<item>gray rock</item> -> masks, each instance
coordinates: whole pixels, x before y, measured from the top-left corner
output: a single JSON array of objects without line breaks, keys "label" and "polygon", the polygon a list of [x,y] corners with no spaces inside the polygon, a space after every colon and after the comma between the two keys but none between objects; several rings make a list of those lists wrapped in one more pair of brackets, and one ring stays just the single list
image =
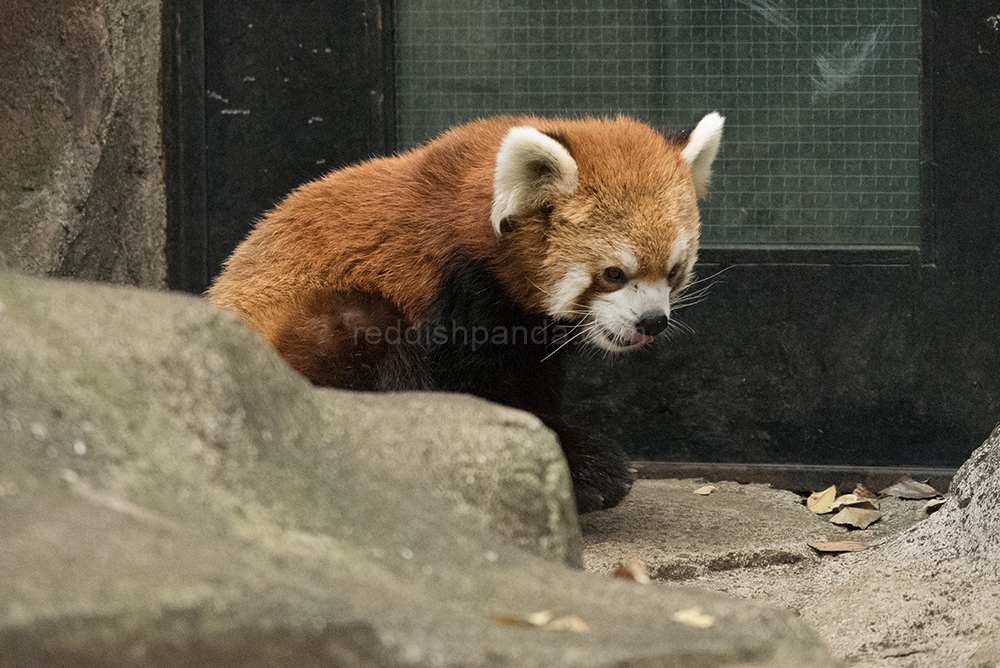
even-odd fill
[{"label": "gray rock", "polygon": [[949,492],[953,498],[953,503],[944,505],[939,516],[931,526],[954,527],[962,530],[948,532],[954,534],[955,546],[962,552],[994,566],[1000,564],[1000,543],[997,539],[1000,534],[1000,424],[998,422],[989,438],[969,458],[955,475]]},{"label": "gray rock", "polygon": [[802,609],[804,618],[816,625],[835,651],[858,666],[905,666],[909,668],[934,668],[940,666],[1000,666],[1000,564],[1000,475],[1000,424],[987,441],[972,454],[953,479],[949,497],[942,508],[922,522],[872,549],[829,562],[809,579],[808,586],[815,594]]},{"label": "gray rock", "polygon": [[[516,545],[550,559],[581,566],[581,541],[566,464],[553,435],[533,416],[470,397],[426,394],[368,395],[313,389],[233,317],[196,299],[55,282],[37,283],[7,274],[0,315],[9,332],[0,349],[5,349],[5,402],[21,408],[9,425],[14,435],[29,436],[56,457],[65,453],[71,472],[87,473],[77,466],[95,466],[121,486],[130,480],[126,494],[144,504],[170,505],[171,497],[146,499],[181,460],[138,472],[134,461],[156,455],[170,461],[190,449],[221,474],[248,456],[254,462],[261,452],[293,453],[322,448],[351,455],[341,467],[358,466],[352,459],[371,459],[378,462],[379,486],[403,480],[459,505],[461,512]],[[148,442],[135,443],[126,435],[135,424]],[[114,474],[102,470],[108,456],[114,456]],[[184,468],[175,475],[188,476],[192,472]]]},{"label": "gray rock", "polygon": [[[541,551],[571,550],[575,526],[563,517],[570,484],[564,469],[552,466],[553,441],[531,418],[468,399],[439,396],[358,396],[314,389],[287,368],[265,344],[231,317],[193,298],[0,274],[0,662],[0,666],[96,665],[431,666],[834,666],[814,634],[789,613],[680,587],[649,587],[587,574],[502,543],[489,529],[490,518],[464,499],[507,494],[496,487],[530,479],[519,493],[498,497],[511,506],[501,521],[513,521],[525,496],[548,490],[547,500],[526,505],[525,517],[547,514],[547,527],[563,527]],[[509,626],[511,620],[542,609],[585,621],[587,633]],[[671,620],[674,613],[691,607],[715,619],[707,630]]]},{"label": "gray rock", "polygon": [[347,441],[363,445],[367,454],[376,458],[390,479],[412,481],[423,487],[431,487],[440,496],[462,503],[468,512],[479,514],[482,524],[509,543],[549,559],[582,568],[582,544],[568,468],[554,435],[535,416],[468,396],[420,393],[390,395],[331,393],[321,403],[326,420],[344,426]]},{"label": "gray rock", "polygon": [[72,276],[152,287],[162,287],[166,276],[166,213],[159,111],[160,16],[162,3],[154,0],[5,0],[0,30],[0,84],[4,88],[0,127],[0,266],[38,275]]}]

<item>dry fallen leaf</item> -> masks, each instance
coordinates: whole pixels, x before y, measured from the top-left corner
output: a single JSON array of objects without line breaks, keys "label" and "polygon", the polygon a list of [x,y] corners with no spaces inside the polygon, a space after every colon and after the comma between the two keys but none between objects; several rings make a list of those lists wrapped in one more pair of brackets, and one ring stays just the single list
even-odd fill
[{"label": "dry fallen leaf", "polygon": [[842,507],[854,505],[861,500],[854,494],[845,494],[837,497],[836,498],[831,506],[831,510],[836,510]]},{"label": "dry fallen leaf", "polygon": [[905,499],[927,499],[939,497],[942,495],[931,486],[914,480],[909,475],[903,475],[895,483],[879,492],[881,496],[893,496]]},{"label": "dry fallen leaf", "polygon": [[864,550],[868,547],[866,544],[856,541],[831,541],[821,540],[807,543],[808,546],[820,552],[829,552],[833,553],[852,552]]},{"label": "dry fallen leaf", "polygon": [[836,486],[834,485],[820,492],[814,492],[807,500],[806,504],[808,509],[816,514],[825,514],[831,512],[833,504],[837,496]]},{"label": "dry fallen leaf", "polygon": [[637,559],[633,559],[629,561],[620,563],[614,569],[613,576],[617,578],[628,579],[641,584],[647,584],[651,582],[646,565],[641,561]]},{"label": "dry fallen leaf", "polygon": [[532,625],[522,617],[514,615],[494,615],[493,620],[502,626],[525,628],[530,628]]},{"label": "dry fallen leaf", "polygon": [[865,529],[881,517],[880,511],[857,507],[849,506],[844,508],[830,519],[830,522],[839,525],[844,525],[854,527],[860,529]]},{"label": "dry fallen leaf", "polygon": [[878,499],[861,498],[852,493],[838,496],[832,505],[831,511],[836,511],[844,507],[859,507],[874,510],[879,510]]},{"label": "dry fallen leaf", "polygon": [[523,617],[527,622],[533,626],[543,626],[552,621],[555,617],[555,612],[551,610],[545,610],[527,614]]},{"label": "dry fallen leaf", "polygon": [[946,499],[942,498],[934,498],[936,499],[931,499],[926,502],[924,508],[925,513],[929,515],[939,510],[941,506],[945,503]]},{"label": "dry fallen leaf", "polygon": [[677,611],[671,616],[671,620],[684,625],[696,628],[708,628],[714,625],[715,621],[715,617],[711,615],[703,613],[699,607],[692,607]]},{"label": "dry fallen leaf", "polygon": [[576,633],[588,633],[590,630],[588,625],[581,619],[575,616],[566,616],[555,619],[543,627],[547,630],[558,631],[567,630]]},{"label": "dry fallen leaf", "polygon": [[863,485],[861,483],[857,483],[853,494],[860,499],[877,499],[877,494],[869,490]]},{"label": "dry fallen leaf", "polygon": [[710,485],[704,485],[695,490],[694,489],[694,494],[703,495],[708,495],[715,491],[716,491],[717,487]]},{"label": "dry fallen leaf", "polygon": [[590,631],[589,627],[583,620],[576,616],[570,616],[556,617],[555,612],[551,610],[544,610],[523,615],[494,615],[493,618],[495,622],[503,626],[522,628],[540,628],[553,631],[571,631],[577,633],[586,633]]}]

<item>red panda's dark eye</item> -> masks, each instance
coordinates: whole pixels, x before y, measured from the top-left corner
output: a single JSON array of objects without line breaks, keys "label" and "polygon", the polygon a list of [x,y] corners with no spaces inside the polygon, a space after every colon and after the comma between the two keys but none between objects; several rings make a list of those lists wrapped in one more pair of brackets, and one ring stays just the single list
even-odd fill
[{"label": "red panda's dark eye", "polygon": [[679,265],[671,269],[668,274],[667,279],[671,282],[678,278],[680,271]]},{"label": "red panda's dark eye", "polygon": [[617,284],[625,283],[627,279],[625,271],[618,267],[609,267],[604,270],[604,279],[610,283]]}]

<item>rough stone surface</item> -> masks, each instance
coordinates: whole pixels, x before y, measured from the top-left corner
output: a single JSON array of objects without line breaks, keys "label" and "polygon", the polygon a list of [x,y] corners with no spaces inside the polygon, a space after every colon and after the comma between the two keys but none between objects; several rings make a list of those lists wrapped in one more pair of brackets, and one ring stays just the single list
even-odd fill
[{"label": "rough stone surface", "polygon": [[[149,452],[121,442],[121,428],[138,420],[144,431],[152,428],[171,458],[170,443],[180,438],[184,448],[195,448],[211,466],[225,470],[234,451],[232,441],[242,439],[241,452],[269,448],[284,433],[289,450],[301,439],[321,438],[323,444],[377,460],[383,478],[416,483],[461,506],[462,512],[518,546],[545,557],[577,566],[581,565],[581,542],[567,467],[553,435],[533,416],[470,397],[428,394],[376,395],[296,388],[296,394],[309,394],[303,405],[287,413],[289,387],[259,387],[259,379],[274,374],[286,382],[305,383],[252,334],[246,334],[229,313],[209,308],[198,299],[171,298],[167,310],[148,311],[143,305],[154,297],[145,292],[106,290],[90,285],[28,282],[9,274],[3,284],[8,288],[0,317],[11,327],[2,346],[7,355],[0,405],[34,406],[44,415],[48,410],[70,432],[56,437],[57,426],[13,416],[9,425],[15,435],[29,434],[57,454],[83,447],[86,456],[71,456],[69,463],[83,465],[112,450],[124,458]],[[100,389],[99,394],[83,396],[94,404],[73,409],[85,413],[118,412],[104,420],[66,413],[87,389]],[[37,373],[51,383],[49,371],[70,382],[54,388],[45,385],[29,396],[27,380]],[[158,482],[145,474],[129,485],[146,495]],[[142,395],[156,396],[160,414],[149,413]],[[287,422],[305,410],[310,420]],[[244,366],[251,376],[240,378]]]},{"label": "rough stone surface", "polygon": [[[1000,542],[1000,425],[957,473],[944,507],[928,518],[922,500],[881,499],[883,518],[864,532],[837,527],[809,512],[794,495],[763,486],[716,483],[718,490],[706,498],[692,494],[701,481],[638,481],[622,507],[582,519],[587,569],[605,573],[611,564],[637,557],[648,564],[652,576],[789,608],[810,624],[847,665],[868,668],[934,668],[942,666],[1000,667]],[[872,547],[858,553],[818,555],[805,548],[804,542],[818,538],[858,540]]]},{"label": "rough stone surface", "polygon": [[353,443],[364,444],[366,456],[377,457],[384,472],[394,480],[408,480],[426,487],[431,480],[438,495],[463,504],[470,513],[480,514],[483,524],[507,542],[549,559],[582,567],[582,544],[568,468],[553,434],[533,415],[462,395],[407,393],[393,395],[336,393],[336,401],[322,402],[325,419],[345,426],[345,436]]},{"label": "rough stone surface", "polygon": [[[790,613],[683,587],[648,587],[597,576],[504,545],[469,504],[448,498],[449,479],[488,489],[492,460],[504,467],[507,455],[493,457],[489,443],[523,440],[517,447],[528,454],[556,447],[530,419],[483,403],[440,396],[365,397],[314,389],[297,376],[267,346],[232,317],[193,298],[0,274],[0,666],[826,666],[834,664],[816,636]],[[471,413],[485,412],[483,440],[455,464],[436,460],[419,429],[430,426],[441,442],[477,439],[478,430],[447,429],[448,421],[469,419]],[[586,634],[498,624],[496,617],[550,610],[584,620]],[[412,452],[392,457],[361,440],[378,435],[415,445]],[[677,611],[697,607],[716,623],[709,630],[670,620]],[[570,494],[564,473],[553,473],[547,464],[514,467],[516,476],[564,475],[561,494]],[[429,481],[408,470],[429,459]],[[486,453],[485,471],[472,473],[471,462]],[[532,482],[528,489],[553,489],[557,481]]]},{"label": "rough stone surface", "polygon": [[152,0],[5,0],[0,25],[0,173],[0,266],[36,275],[71,276],[151,287],[163,286],[166,274],[165,250],[166,210],[161,162],[162,146],[159,122],[160,3]]}]

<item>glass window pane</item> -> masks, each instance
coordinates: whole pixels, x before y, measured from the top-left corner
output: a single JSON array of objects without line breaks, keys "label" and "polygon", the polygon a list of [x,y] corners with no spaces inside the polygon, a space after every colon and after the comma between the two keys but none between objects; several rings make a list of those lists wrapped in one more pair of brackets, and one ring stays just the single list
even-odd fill
[{"label": "glass window pane", "polygon": [[711,197],[703,208],[705,246],[795,245],[800,246],[917,246],[920,240],[918,159],[919,137],[919,54],[918,7],[912,0],[701,0],[548,0],[397,0],[397,104],[399,149],[409,148],[456,124],[494,113],[533,113],[543,115],[632,115],[661,128],[691,127],[707,111],[718,110],[728,118]]}]

